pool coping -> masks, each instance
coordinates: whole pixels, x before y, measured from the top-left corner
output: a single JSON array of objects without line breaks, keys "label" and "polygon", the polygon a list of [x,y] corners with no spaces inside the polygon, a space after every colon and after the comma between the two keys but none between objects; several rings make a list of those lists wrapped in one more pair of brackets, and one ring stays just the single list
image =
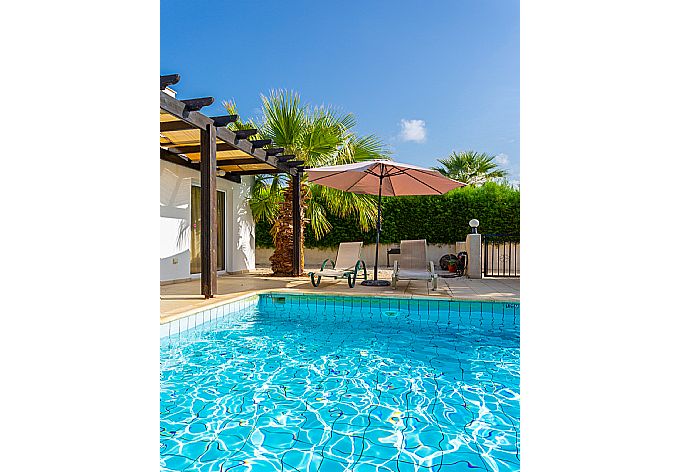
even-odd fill
[{"label": "pool coping", "polygon": [[293,296],[315,297],[322,296],[360,298],[399,299],[411,299],[431,301],[464,302],[470,303],[472,302],[519,304],[521,300],[485,298],[481,299],[469,298],[453,298],[445,297],[441,298],[432,296],[414,295],[374,293],[369,294],[357,293],[352,295],[334,291],[325,291],[316,293],[293,290],[282,288],[271,288],[269,289],[261,289],[232,296],[223,297],[216,302],[160,318],[160,325],[167,324],[185,318],[222,307],[223,305],[244,300],[264,294],[281,294]]}]

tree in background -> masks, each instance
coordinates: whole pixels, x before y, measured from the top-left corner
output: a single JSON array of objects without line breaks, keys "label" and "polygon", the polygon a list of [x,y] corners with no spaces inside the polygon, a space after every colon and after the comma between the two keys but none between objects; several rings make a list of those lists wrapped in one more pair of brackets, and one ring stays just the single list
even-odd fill
[{"label": "tree in background", "polygon": [[508,171],[499,168],[497,163],[493,162],[496,156],[491,156],[485,153],[478,153],[474,151],[463,151],[459,153],[454,152],[448,157],[444,159],[437,159],[441,166],[431,168],[438,171],[445,176],[473,186],[479,186],[489,181],[497,181],[504,179],[508,176]]},{"label": "tree in background", "polygon": [[[275,146],[284,148],[284,154],[294,155],[308,167],[345,164],[373,159],[388,159],[388,152],[380,140],[372,135],[359,137],[354,134],[355,119],[352,114],[341,114],[332,108],[324,106],[316,107],[302,104],[299,95],[292,91],[277,90],[262,98],[262,110],[258,122],[235,122],[230,125],[230,129],[256,128],[259,132],[251,139],[271,139]],[[257,176],[251,192],[250,205],[256,222],[267,221],[272,225],[271,234],[276,249],[270,259],[274,275],[292,275],[292,225],[292,180],[283,174]],[[355,216],[361,231],[367,231],[376,223],[376,202],[373,196],[355,194],[312,184],[303,177],[300,181],[302,204],[299,210],[307,218],[302,218],[303,225],[308,222],[315,236],[320,239],[332,229],[326,217],[327,212],[342,217]],[[224,102],[225,107],[229,114],[238,114],[234,103]],[[303,273],[304,262],[302,258],[298,272]],[[300,243],[303,248],[305,231],[302,227],[302,239]]]}]

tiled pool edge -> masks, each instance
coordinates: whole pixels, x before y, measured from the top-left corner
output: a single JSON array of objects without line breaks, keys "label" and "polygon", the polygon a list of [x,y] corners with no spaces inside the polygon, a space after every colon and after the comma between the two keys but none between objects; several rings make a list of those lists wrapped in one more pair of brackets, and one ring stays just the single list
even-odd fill
[{"label": "tiled pool edge", "polygon": [[230,300],[225,300],[218,304],[188,313],[184,313],[172,320],[162,321],[160,325],[160,339],[180,333],[225,316],[231,313],[239,311],[251,306],[259,305],[259,293],[252,293]]},{"label": "tiled pool edge", "polygon": [[345,294],[339,291],[326,290],[316,293],[309,293],[287,288],[267,288],[243,293],[237,296],[225,296],[214,303],[165,316],[161,316],[160,321],[161,325],[167,323],[183,318],[194,315],[201,312],[249,297],[273,293],[279,293],[300,296],[325,296],[367,298],[419,299],[424,300],[476,302],[495,303],[520,303],[519,297],[498,298],[472,297],[449,297],[445,296],[441,297],[437,296],[399,293],[377,293],[365,294],[361,293]]},{"label": "tiled pool edge", "polygon": [[501,312],[519,316],[520,301],[490,300],[473,300],[429,297],[419,296],[404,296],[393,297],[389,295],[359,294],[348,295],[323,293],[318,294],[269,289],[245,294],[235,298],[222,300],[210,306],[175,315],[161,321],[160,328],[160,338],[178,334],[231,313],[253,306],[259,305],[260,295],[266,295],[270,298],[282,298],[301,301],[299,299],[323,299],[325,304],[329,301],[344,303],[344,300],[352,300],[357,299],[360,306],[366,299],[370,304],[374,302],[381,306],[388,303],[388,308],[400,307],[401,301],[409,306],[413,302],[423,302],[427,304],[429,309],[439,312],[443,309],[450,311],[453,305],[457,305],[457,312],[489,312],[494,313],[494,309],[500,306]]}]

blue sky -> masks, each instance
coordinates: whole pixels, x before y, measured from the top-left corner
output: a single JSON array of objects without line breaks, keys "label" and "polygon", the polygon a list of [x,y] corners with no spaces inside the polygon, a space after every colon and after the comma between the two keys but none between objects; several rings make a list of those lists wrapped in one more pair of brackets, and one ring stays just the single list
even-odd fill
[{"label": "blue sky", "polygon": [[223,114],[222,100],[235,100],[243,118],[258,116],[260,96],[275,88],[296,89],[306,103],[331,105],[356,115],[358,134],[375,134],[390,146],[395,160],[430,167],[454,150],[472,150],[499,155],[512,180],[519,180],[519,2],[515,0],[375,1],[324,2],[312,1],[196,1],[161,0],[161,74],[178,73],[183,77],[176,87],[179,99],[213,95],[217,103],[203,110],[207,115]]}]

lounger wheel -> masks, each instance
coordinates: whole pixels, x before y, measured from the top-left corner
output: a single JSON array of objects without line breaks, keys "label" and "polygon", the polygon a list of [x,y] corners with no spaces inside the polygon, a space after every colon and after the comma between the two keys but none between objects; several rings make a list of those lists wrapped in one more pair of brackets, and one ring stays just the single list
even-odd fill
[{"label": "lounger wheel", "polygon": [[321,276],[316,277],[316,281],[315,278],[315,274],[312,272],[310,275],[311,282],[314,287],[318,287],[321,281]]},{"label": "lounger wheel", "polygon": [[356,276],[354,274],[350,273],[348,274],[347,275],[348,285],[350,288],[354,288],[356,280]]}]

